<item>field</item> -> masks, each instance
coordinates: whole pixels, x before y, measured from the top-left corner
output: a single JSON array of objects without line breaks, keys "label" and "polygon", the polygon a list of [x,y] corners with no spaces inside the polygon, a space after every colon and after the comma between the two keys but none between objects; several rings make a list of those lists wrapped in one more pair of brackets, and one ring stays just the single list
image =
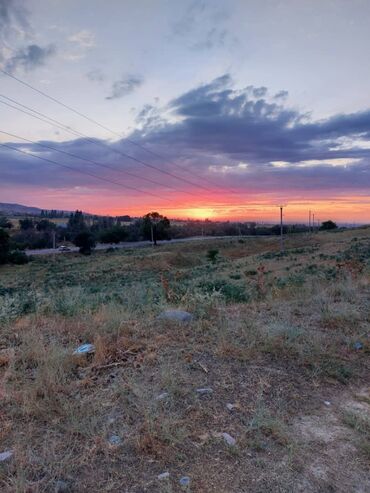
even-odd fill
[{"label": "field", "polygon": [[[369,460],[370,456],[369,329],[370,315],[370,228],[348,231],[287,237],[284,254],[280,254],[277,237],[234,239],[161,246],[154,248],[98,252],[86,257],[75,254],[41,257],[23,266],[0,266],[0,452],[11,451],[14,455],[0,462],[0,492],[90,492],[165,493],[186,491],[191,493],[340,492],[370,492]],[[195,317],[189,322],[178,322],[158,317],[169,308],[186,310]],[[95,353],[85,356],[72,355],[81,343],[94,343]]]}]

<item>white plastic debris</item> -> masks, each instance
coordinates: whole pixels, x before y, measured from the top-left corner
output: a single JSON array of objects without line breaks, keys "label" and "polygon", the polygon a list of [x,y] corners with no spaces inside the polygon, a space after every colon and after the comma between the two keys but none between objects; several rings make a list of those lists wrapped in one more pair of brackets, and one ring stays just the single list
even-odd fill
[{"label": "white plastic debris", "polygon": [[222,433],[222,436],[224,440],[227,444],[227,445],[231,446],[235,446],[236,445],[236,441],[232,436],[225,432],[226,433]]},{"label": "white plastic debris", "polygon": [[95,352],[95,345],[93,344],[87,343],[78,347],[73,353],[75,355],[86,354],[90,354]]},{"label": "white plastic debris", "polygon": [[108,440],[111,445],[119,446],[122,442],[122,440],[120,436],[116,435],[111,435]]},{"label": "white plastic debris", "polygon": [[190,482],[190,477],[186,476],[185,476],[181,478],[180,478],[179,482],[181,486],[185,487],[188,486],[189,486]]},{"label": "white plastic debris", "polygon": [[12,451],[8,450],[9,451],[5,451],[1,453],[0,454],[0,462],[3,462],[7,460],[12,457],[13,453]]},{"label": "white plastic debris", "polygon": [[162,400],[166,399],[169,395],[169,393],[168,392],[164,392],[160,394],[156,397],[156,400]]},{"label": "white plastic debris", "polygon": [[331,404],[331,402],[329,401],[324,401],[324,403],[326,406],[330,406]]},{"label": "white plastic debris", "polygon": [[169,478],[170,477],[170,473],[168,472],[164,472],[162,473],[157,476],[158,480],[164,480]]},{"label": "white plastic debris", "polygon": [[209,388],[199,388],[195,390],[197,391],[196,392],[202,395],[206,394],[210,394],[213,393],[213,389]]}]

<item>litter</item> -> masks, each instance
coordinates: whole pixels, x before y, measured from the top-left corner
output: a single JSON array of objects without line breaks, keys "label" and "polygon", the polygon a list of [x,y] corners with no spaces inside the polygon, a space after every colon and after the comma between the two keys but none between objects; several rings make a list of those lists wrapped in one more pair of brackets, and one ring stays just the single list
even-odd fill
[{"label": "litter", "polygon": [[90,354],[95,352],[95,345],[93,344],[87,343],[78,347],[73,353],[74,355],[85,354]]}]

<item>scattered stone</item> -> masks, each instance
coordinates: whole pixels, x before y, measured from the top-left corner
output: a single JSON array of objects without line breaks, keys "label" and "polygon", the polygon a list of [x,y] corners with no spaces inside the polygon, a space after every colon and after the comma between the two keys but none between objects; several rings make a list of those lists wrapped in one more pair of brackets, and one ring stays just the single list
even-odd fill
[{"label": "scattered stone", "polygon": [[211,394],[213,393],[213,389],[211,388],[200,388],[196,389],[196,391],[197,393],[202,395]]},{"label": "scattered stone", "polygon": [[324,401],[324,403],[326,406],[330,406],[331,404],[331,402],[329,401]]},{"label": "scattered stone", "polygon": [[227,433],[222,433],[222,436],[224,440],[227,444],[227,445],[231,446],[235,446],[236,445],[236,441],[232,436]]},{"label": "scattered stone", "polygon": [[164,319],[171,320],[179,322],[189,322],[193,320],[194,318],[192,314],[188,312],[180,310],[167,310],[163,312],[159,315],[159,319]]},{"label": "scattered stone", "polygon": [[117,435],[111,435],[108,440],[111,445],[115,445],[116,446],[121,445],[122,441],[121,437]]},{"label": "scattered stone", "polygon": [[3,462],[7,460],[12,457],[13,453],[13,452],[9,450],[10,451],[5,451],[1,453],[0,454],[0,462]]},{"label": "scattered stone", "polygon": [[230,403],[227,403],[226,406],[229,411],[233,411],[233,410],[238,408],[238,406],[234,404]]},{"label": "scattered stone", "polygon": [[180,485],[184,487],[190,485],[190,477],[186,476],[182,477],[179,481]]},{"label": "scattered stone", "polygon": [[170,477],[170,473],[168,472],[164,472],[162,473],[157,476],[158,480],[164,480],[169,478]]},{"label": "scattered stone", "polygon": [[66,481],[62,480],[58,480],[56,483],[54,491],[56,492],[54,493],[67,493],[71,492],[70,485]]},{"label": "scattered stone", "polygon": [[355,350],[359,350],[363,349],[363,345],[360,341],[356,341],[358,342],[355,342],[353,346]]},{"label": "scattered stone", "polygon": [[162,400],[166,399],[169,395],[169,393],[168,392],[164,392],[160,394],[156,397],[156,400]]},{"label": "scattered stone", "polygon": [[87,343],[78,347],[73,353],[75,355],[86,354],[90,354],[95,352],[95,347],[93,344]]}]

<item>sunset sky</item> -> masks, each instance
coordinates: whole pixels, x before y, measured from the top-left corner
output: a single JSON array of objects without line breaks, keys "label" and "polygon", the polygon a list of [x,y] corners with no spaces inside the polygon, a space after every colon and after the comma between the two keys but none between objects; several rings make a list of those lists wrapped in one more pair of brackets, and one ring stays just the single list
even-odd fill
[{"label": "sunset sky", "polygon": [[[155,209],[171,217],[277,221],[279,204],[284,204],[286,221],[307,221],[309,209],[315,212],[316,219],[344,222],[370,222],[370,1],[361,0],[0,0],[0,143],[10,147],[0,146],[0,201],[65,210],[81,209],[92,213],[141,215]],[[57,100],[53,101],[31,87]]]}]

